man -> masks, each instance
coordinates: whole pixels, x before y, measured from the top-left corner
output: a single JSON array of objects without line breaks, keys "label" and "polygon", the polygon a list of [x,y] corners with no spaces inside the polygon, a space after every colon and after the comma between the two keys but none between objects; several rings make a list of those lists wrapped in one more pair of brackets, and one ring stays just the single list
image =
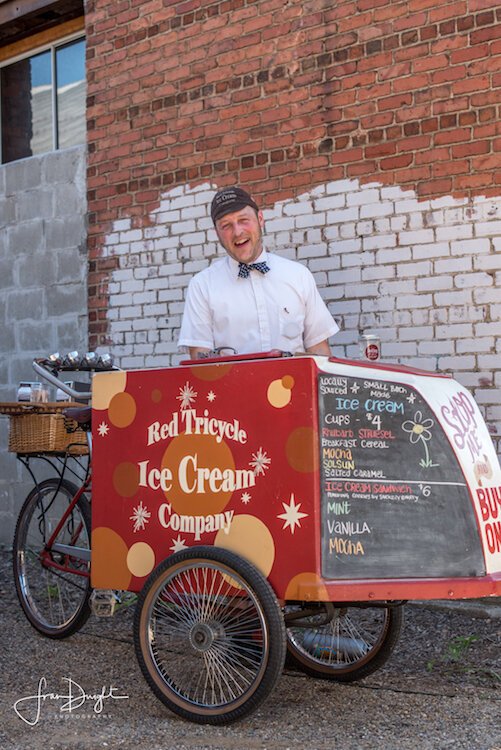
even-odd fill
[{"label": "man", "polygon": [[262,352],[277,349],[293,352],[305,351],[312,354],[331,355],[328,341],[339,329],[320,296],[312,275],[304,265],[264,251],[262,241],[264,221],[262,212],[248,193],[239,187],[229,187],[216,192],[211,205],[211,215],[217,235],[227,255],[193,277],[189,284],[178,346],[188,347],[190,356],[194,359],[220,347],[232,347],[238,353]]}]

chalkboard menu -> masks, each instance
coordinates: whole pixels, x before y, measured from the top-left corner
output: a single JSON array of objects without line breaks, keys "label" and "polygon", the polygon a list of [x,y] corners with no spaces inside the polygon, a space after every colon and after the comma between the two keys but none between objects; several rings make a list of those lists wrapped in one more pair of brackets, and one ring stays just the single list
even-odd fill
[{"label": "chalkboard menu", "polygon": [[464,477],[448,440],[435,415],[415,389],[399,383],[321,373],[318,382],[319,404],[319,431],[322,491],[322,575],[327,579],[481,576],[485,574],[484,562],[477,531],[477,526]]}]

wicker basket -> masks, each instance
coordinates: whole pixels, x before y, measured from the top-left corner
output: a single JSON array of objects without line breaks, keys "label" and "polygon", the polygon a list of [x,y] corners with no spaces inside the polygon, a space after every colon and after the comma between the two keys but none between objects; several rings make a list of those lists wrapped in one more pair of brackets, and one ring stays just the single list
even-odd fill
[{"label": "wicker basket", "polygon": [[62,405],[58,405],[55,413],[47,411],[51,408],[50,404],[38,409],[14,407],[7,404],[0,404],[0,413],[9,414],[9,451],[21,454],[38,453],[60,453],[74,455],[84,455],[88,453],[88,447],[86,433],[78,427],[78,423],[68,419],[61,413]]}]

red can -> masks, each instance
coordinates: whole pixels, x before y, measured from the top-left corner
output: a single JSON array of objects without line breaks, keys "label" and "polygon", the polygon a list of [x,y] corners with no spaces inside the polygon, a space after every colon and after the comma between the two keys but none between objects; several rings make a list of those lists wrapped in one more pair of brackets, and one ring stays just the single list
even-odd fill
[{"label": "red can", "polygon": [[376,361],[380,359],[380,339],[378,336],[369,334],[362,334],[359,339],[361,355],[364,358],[370,361]]}]

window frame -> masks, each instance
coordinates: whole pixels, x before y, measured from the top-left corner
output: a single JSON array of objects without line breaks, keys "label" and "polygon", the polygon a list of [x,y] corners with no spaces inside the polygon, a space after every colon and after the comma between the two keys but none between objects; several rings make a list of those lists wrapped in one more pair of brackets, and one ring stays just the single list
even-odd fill
[{"label": "window frame", "polygon": [[[57,115],[58,117],[57,94],[56,67],[56,50],[72,42],[80,40],[86,41],[86,36],[84,31],[80,30],[47,43],[36,45],[31,49],[2,61],[0,61],[0,69],[35,56],[44,52],[50,51],[51,55],[51,71],[52,81],[51,104],[52,126],[52,149],[42,153],[49,153],[59,150],[59,137]],[[2,104],[1,77],[0,79],[0,168],[7,163],[13,163],[21,159],[17,159],[12,162],[3,162],[2,137]],[[34,156],[40,156],[41,154],[31,155]],[[32,158],[31,156],[21,158]]]}]

